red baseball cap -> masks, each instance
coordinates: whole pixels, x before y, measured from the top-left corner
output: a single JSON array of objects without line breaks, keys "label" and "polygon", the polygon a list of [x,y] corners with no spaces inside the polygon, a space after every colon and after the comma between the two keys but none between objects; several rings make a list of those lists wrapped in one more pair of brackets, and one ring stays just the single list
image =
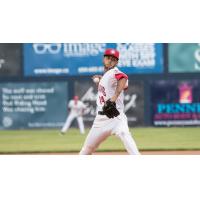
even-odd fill
[{"label": "red baseball cap", "polygon": [[116,57],[118,60],[119,58],[119,51],[118,51],[115,49],[114,49],[108,48],[110,49],[106,49],[104,53],[104,56],[108,55]]}]

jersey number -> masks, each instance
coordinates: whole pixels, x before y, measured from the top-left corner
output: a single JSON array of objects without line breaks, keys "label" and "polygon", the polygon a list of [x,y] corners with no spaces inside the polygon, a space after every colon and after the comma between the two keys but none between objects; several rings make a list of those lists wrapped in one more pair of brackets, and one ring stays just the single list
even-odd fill
[{"label": "jersey number", "polygon": [[103,96],[99,96],[100,103],[103,104],[105,103],[104,97]]}]

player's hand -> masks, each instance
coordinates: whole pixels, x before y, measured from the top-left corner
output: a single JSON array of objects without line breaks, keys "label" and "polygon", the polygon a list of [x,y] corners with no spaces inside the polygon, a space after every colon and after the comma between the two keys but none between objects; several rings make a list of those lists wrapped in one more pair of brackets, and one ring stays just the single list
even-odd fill
[{"label": "player's hand", "polygon": [[94,75],[92,78],[93,82],[98,86],[101,78],[103,77],[100,75]]},{"label": "player's hand", "polygon": [[93,78],[91,79],[97,78],[101,79],[102,77],[102,75],[95,75],[91,77]]}]

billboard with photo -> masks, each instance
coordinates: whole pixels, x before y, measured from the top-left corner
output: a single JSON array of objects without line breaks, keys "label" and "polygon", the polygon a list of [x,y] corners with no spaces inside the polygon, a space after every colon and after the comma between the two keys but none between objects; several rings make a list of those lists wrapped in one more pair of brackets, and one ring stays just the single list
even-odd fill
[{"label": "billboard with photo", "polygon": [[54,82],[43,82],[39,83],[33,82],[26,83],[0,83],[0,102],[1,106],[0,117],[0,129],[9,129],[48,128],[54,128],[62,126],[66,118],[67,109],[66,102],[68,100],[67,83],[61,82],[58,83]]},{"label": "billboard with photo", "polygon": [[[139,126],[144,124],[144,91],[143,82],[139,81],[137,81],[129,80],[129,87],[127,91],[125,91],[125,98],[124,102],[125,108],[125,112],[127,116],[129,126]],[[96,85],[91,81],[93,80],[84,81],[86,80],[75,81],[75,94],[79,96],[82,101],[87,105],[87,109],[85,110],[85,114],[83,117],[85,125],[90,127],[96,115],[96,107],[97,89]]]},{"label": "billboard with photo", "polygon": [[0,43],[0,78],[3,77],[11,77],[20,76],[22,71],[22,44],[14,43]]},{"label": "billboard with photo", "polygon": [[180,73],[189,72],[193,73],[200,72],[200,44],[198,43],[176,43],[174,44],[169,44],[169,72]]},{"label": "billboard with photo", "polygon": [[160,81],[156,81],[151,84],[151,92],[152,114],[152,124],[156,126],[167,126],[178,125],[182,126],[193,125],[200,125],[200,89],[199,91],[200,85],[200,80],[184,80],[180,81],[174,80],[167,81],[164,80]]},{"label": "billboard with photo", "polygon": [[32,44],[23,44],[24,58],[24,76],[72,76],[91,75],[103,72],[102,60],[103,54],[106,48],[113,48],[117,49],[120,53],[120,58],[118,66],[122,71],[128,74],[153,73],[163,73],[163,45],[159,43],[155,44],[156,43],[36,43]]}]

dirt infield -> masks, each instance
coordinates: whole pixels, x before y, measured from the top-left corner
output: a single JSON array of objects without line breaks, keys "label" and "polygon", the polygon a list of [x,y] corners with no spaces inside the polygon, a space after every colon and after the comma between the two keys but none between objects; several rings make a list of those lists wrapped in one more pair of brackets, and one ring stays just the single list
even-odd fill
[{"label": "dirt infield", "polygon": [[141,153],[144,155],[200,155],[200,150],[189,150],[185,151],[145,151]]},{"label": "dirt infield", "polygon": [[[141,155],[200,155],[200,150],[167,150],[159,151],[155,150],[153,151],[140,151]],[[53,152],[41,153],[37,152],[33,153],[28,153],[28,152],[26,153],[6,153],[0,154],[1,155],[78,155],[78,152]],[[128,153],[124,151],[117,152],[117,151],[115,152],[96,152],[92,155],[128,155]]]},{"label": "dirt infield", "polygon": [[[180,150],[172,151],[166,150],[164,151],[140,151],[141,155],[200,155],[200,150]],[[92,155],[128,155],[128,153],[124,151],[125,152],[96,152]],[[78,155],[78,153],[49,153],[52,154],[69,155]]]},{"label": "dirt infield", "polygon": [[[186,150],[188,151],[178,150],[180,151],[141,151],[141,154],[144,155],[200,155],[200,150],[188,150],[190,151]],[[93,155],[128,155],[127,152],[97,152]]]}]

